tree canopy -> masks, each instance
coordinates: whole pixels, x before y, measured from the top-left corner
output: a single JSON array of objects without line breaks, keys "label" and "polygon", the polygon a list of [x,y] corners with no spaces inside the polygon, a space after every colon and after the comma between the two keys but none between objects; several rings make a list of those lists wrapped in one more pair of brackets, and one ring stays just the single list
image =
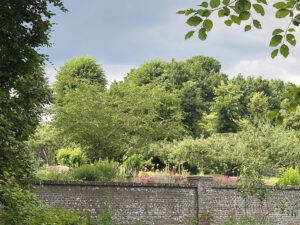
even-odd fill
[{"label": "tree canopy", "polygon": [[49,9],[51,4],[65,12],[66,10],[60,0],[23,0],[13,1],[5,0],[0,2],[0,75],[0,175],[1,176],[6,172],[12,172],[16,177],[20,178],[30,173],[30,162],[28,154],[24,147],[23,142],[28,139],[29,135],[33,133],[38,123],[40,115],[42,111],[43,105],[48,104],[51,97],[51,92],[44,74],[43,66],[47,57],[45,55],[38,53],[38,49],[45,46],[50,46],[49,37],[53,24],[50,20],[54,13]]},{"label": "tree canopy", "polygon": [[67,62],[61,67],[56,76],[56,81],[54,85],[55,100],[58,105],[63,105],[64,97],[67,91],[76,87],[76,83],[81,80],[85,80],[92,84],[100,84],[97,86],[104,90],[107,84],[107,80],[106,80],[104,72],[101,67],[94,58],[86,56],[82,56],[80,57],[76,57],[72,58],[69,62]]}]

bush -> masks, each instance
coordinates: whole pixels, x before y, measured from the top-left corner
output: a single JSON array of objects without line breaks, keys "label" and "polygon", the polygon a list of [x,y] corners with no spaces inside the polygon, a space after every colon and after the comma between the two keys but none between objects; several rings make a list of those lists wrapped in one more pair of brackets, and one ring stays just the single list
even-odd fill
[{"label": "bush", "polygon": [[120,175],[123,177],[129,178],[135,176],[137,172],[138,171],[142,169],[145,165],[145,162],[142,160],[140,155],[134,154],[130,156],[129,157],[125,155],[123,158],[124,162],[122,164],[120,168]]},{"label": "bush", "polygon": [[12,176],[9,176],[6,181],[0,181],[0,190],[1,202],[4,206],[0,212],[0,225],[36,225],[34,224],[53,225],[61,224],[68,225],[86,225],[90,224],[90,218],[85,214],[80,212],[78,213],[74,213],[70,211],[52,208],[43,204],[43,203],[37,200],[36,195],[25,189],[22,189]]},{"label": "bush", "polygon": [[40,170],[36,173],[36,177],[41,180],[73,180],[73,178],[71,174],[67,172],[62,172],[54,171]]},{"label": "bush", "polygon": [[90,217],[83,212],[80,212],[74,213],[68,210],[59,209],[53,208],[47,206],[43,206],[38,209],[36,214],[31,218],[30,223],[31,224],[55,225],[57,224],[72,225],[87,225],[91,224],[91,220]]},{"label": "bush", "polygon": [[62,165],[72,167],[77,167],[87,163],[87,158],[83,151],[79,148],[63,148],[58,150],[57,155],[56,157],[59,164]]},{"label": "bush", "polygon": [[123,157],[124,161],[122,165],[122,167],[127,168],[125,169],[130,169],[134,168],[138,170],[143,168],[144,166],[144,162],[139,155],[135,154],[132,155],[128,157],[126,156]]},{"label": "bush", "polygon": [[107,202],[105,208],[100,212],[102,213],[98,216],[97,220],[97,224],[100,225],[110,225],[114,224],[112,222],[113,218],[111,212],[110,206],[109,206]]},{"label": "bush", "polygon": [[300,184],[300,180],[299,171],[297,169],[289,168],[282,174],[278,182],[280,186],[291,185],[298,185]]},{"label": "bush", "polygon": [[78,168],[74,168],[74,177],[75,179],[93,181],[111,181],[118,176],[118,163],[113,161],[110,161],[107,159],[103,161],[98,161],[96,164],[92,165],[84,165]]}]

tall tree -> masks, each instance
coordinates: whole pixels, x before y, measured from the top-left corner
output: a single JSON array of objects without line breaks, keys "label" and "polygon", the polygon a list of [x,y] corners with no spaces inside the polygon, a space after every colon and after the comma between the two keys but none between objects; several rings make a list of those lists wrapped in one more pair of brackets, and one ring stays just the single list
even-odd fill
[{"label": "tall tree", "polygon": [[216,113],[216,130],[221,133],[230,132],[235,132],[238,130],[238,126],[237,122],[240,118],[240,114],[241,106],[239,102],[239,98],[241,97],[241,92],[240,92],[238,87],[231,83],[227,84],[226,85],[223,81],[219,87],[215,89],[216,97],[215,96],[215,101],[212,105],[212,112]]},{"label": "tall tree", "polygon": [[87,81],[92,84],[99,84],[98,86],[103,89],[105,89],[107,82],[104,72],[101,67],[94,58],[86,56],[77,57],[73,58],[68,62],[67,62],[61,67],[56,76],[56,81],[54,85],[55,97],[56,104],[63,105],[64,97],[67,91],[76,87],[76,83],[81,80]]},{"label": "tall tree", "polygon": [[131,70],[125,78],[125,81],[127,81],[135,84],[139,86],[151,83],[156,79],[160,77],[164,74],[167,67],[168,63],[159,59],[154,59],[156,60],[150,60],[150,61],[143,64],[138,68],[134,69],[131,69]]},{"label": "tall tree", "polygon": [[222,81],[227,82],[228,80],[227,76],[220,72],[221,66],[219,62],[212,57],[200,56],[196,56],[184,61],[177,61],[173,59],[170,63],[159,60],[153,60],[142,65],[137,69],[131,71],[125,79],[125,83],[132,83],[136,85],[143,85],[150,84],[153,86],[161,85],[171,92],[178,93],[181,101],[181,108],[183,112],[184,123],[193,136],[197,136],[197,121],[200,120],[204,112],[210,112],[210,106],[215,97],[214,88],[219,86]]},{"label": "tall tree", "polygon": [[170,93],[159,87],[152,88],[148,86],[125,85],[122,83],[116,83],[112,84],[109,91],[101,92],[97,86],[81,82],[77,84],[77,88],[68,92],[65,96],[66,100],[64,105],[57,108],[57,114],[55,120],[55,124],[62,134],[66,136],[70,141],[79,144],[88,154],[91,160],[102,158],[119,159],[125,154],[139,153],[151,142],[165,139],[170,140],[180,137],[185,131],[183,127],[180,106],[180,102],[177,95]]},{"label": "tall tree", "polygon": [[37,52],[38,49],[45,46],[49,46],[49,35],[53,24],[50,20],[54,14],[49,8],[50,5],[60,8],[62,11],[66,11],[61,0],[20,0],[16,1],[6,0],[0,1],[0,103],[0,176],[4,175],[4,171],[14,173],[15,177],[22,178],[30,173],[30,164],[28,152],[25,149],[23,143],[34,131],[37,125],[41,111],[42,105],[49,103],[51,93],[44,75],[43,67],[46,56]]}]

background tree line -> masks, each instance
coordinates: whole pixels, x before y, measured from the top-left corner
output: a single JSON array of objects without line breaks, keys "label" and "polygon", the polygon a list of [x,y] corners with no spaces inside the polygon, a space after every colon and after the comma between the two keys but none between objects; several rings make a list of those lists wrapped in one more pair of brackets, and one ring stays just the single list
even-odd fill
[{"label": "background tree line", "polygon": [[290,115],[283,126],[275,128],[274,123],[266,118],[267,112],[274,109],[278,109],[284,99],[283,94],[296,86],[291,83],[286,83],[281,80],[268,80],[261,77],[245,77],[240,74],[230,79],[220,71],[222,66],[215,58],[203,56],[196,56],[184,61],[174,61],[168,62],[158,59],[149,61],[130,71],[123,81],[114,82],[108,87],[104,72],[99,64],[91,57],[84,56],[74,58],[61,67],[56,76],[57,80],[54,86],[54,103],[52,109],[53,121],[39,125],[36,134],[26,143],[35,158],[42,158],[44,162],[54,163],[56,151],[61,147],[77,146],[85,151],[90,161],[107,158],[122,162],[123,157],[137,154],[143,160],[157,163],[162,166],[170,162],[174,167],[183,164],[188,168],[195,167],[230,174],[236,174],[245,163],[258,159],[263,163],[278,168],[293,165],[297,165],[299,157],[284,158],[282,152],[297,152],[296,130],[298,129],[298,111]]}]

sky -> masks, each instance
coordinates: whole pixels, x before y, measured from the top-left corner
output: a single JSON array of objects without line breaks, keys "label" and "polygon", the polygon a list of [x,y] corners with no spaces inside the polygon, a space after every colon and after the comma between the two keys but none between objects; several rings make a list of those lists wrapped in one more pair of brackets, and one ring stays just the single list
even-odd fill
[{"label": "sky", "polygon": [[[61,66],[72,58],[84,55],[92,56],[96,59],[103,69],[109,82],[122,80],[132,68],[136,68],[140,65],[152,59],[159,58],[170,62],[173,58],[178,61],[187,59],[197,55],[202,55],[214,57],[221,63],[222,67],[221,71],[230,77],[234,77],[240,73],[245,76],[251,75],[256,77],[261,76],[267,79],[280,79],[300,85],[300,64],[298,60],[300,56],[300,45],[290,48],[290,56],[286,59],[281,56],[271,59],[270,54],[273,49],[268,46],[273,28],[281,27],[285,28],[289,21],[280,21],[274,19],[274,13],[273,9],[268,9],[265,17],[256,16],[262,21],[263,30],[255,30],[245,33],[242,26],[233,25],[229,28],[223,23],[224,19],[214,18],[214,29],[208,33],[207,41],[201,41],[195,36],[188,40],[184,39],[185,34],[192,28],[186,24],[186,16],[175,14],[179,10],[195,7],[202,0],[84,0],[62,0],[69,12],[65,13],[55,10],[56,14],[52,21],[56,23],[51,34],[52,47],[41,49],[41,52],[48,54],[51,62],[46,65],[46,74],[51,84],[55,81],[55,75]],[[296,34],[296,38],[300,42],[299,27]]]}]

